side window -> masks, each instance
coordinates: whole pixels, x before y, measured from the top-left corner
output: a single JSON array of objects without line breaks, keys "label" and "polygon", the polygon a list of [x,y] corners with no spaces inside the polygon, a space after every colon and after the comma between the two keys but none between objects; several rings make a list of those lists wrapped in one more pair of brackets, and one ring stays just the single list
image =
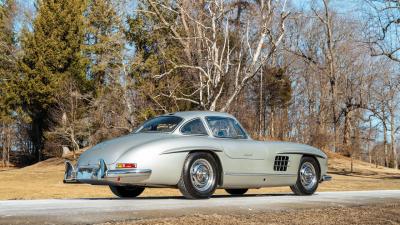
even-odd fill
[{"label": "side window", "polygon": [[231,122],[232,122],[236,132],[237,137],[235,138],[246,138],[246,135],[244,131],[237,121],[234,121],[236,120],[230,118]]},{"label": "side window", "polygon": [[226,138],[232,138],[245,139],[246,135],[240,126],[234,119],[225,117],[207,117],[206,119],[208,124],[211,129],[213,134],[215,137]]},{"label": "side window", "polygon": [[208,135],[208,134],[201,120],[200,119],[197,119],[193,120],[184,125],[181,129],[181,133],[187,135]]}]

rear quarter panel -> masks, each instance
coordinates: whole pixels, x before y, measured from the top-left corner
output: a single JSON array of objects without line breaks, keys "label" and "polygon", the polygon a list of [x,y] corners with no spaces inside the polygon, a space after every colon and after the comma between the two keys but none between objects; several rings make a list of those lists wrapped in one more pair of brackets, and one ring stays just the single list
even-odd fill
[{"label": "rear quarter panel", "polygon": [[152,173],[149,179],[140,184],[150,186],[154,185],[157,186],[176,186],[181,176],[183,166],[186,158],[190,151],[201,150],[212,150],[218,152],[222,151],[219,145],[215,142],[211,141],[206,136],[174,136],[174,137],[167,139],[156,141],[142,145],[123,154],[117,161],[120,162],[132,162],[137,163],[137,169],[151,169]]}]

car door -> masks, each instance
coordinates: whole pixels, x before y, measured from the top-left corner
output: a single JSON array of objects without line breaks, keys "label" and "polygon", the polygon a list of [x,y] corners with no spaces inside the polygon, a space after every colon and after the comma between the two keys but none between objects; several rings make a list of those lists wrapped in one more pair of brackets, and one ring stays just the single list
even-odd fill
[{"label": "car door", "polygon": [[229,117],[211,116],[206,118],[207,123],[214,137],[219,139],[219,142],[223,148],[225,153],[232,159],[244,159],[263,160],[265,157],[265,152],[257,142],[252,140],[246,133],[239,123],[234,119]]},{"label": "car door", "polygon": [[266,171],[265,158],[266,152],[262,144],[249,138],[245,131],[235,119],[228,117],[218,117],[215,116],[211,117],[206,117],[206,120],[214,139],[220,144],[224,151],[225,158],[223,159],[224,169],[223,186],[240,188],[259,187],[265,186],[266,180],[265,169]]}]

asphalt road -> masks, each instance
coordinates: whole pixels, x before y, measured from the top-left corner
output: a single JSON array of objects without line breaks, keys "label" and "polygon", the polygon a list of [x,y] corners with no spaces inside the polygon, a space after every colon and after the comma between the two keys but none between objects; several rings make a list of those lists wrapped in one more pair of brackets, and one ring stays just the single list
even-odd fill
[{"label": "asphalt road", "polygon": [[346,206],[365,205],[390,201],[400,201],[400,190],[382,190],[377,191],[330,192],[321,192],[311,196],[296,196],[289,194],[247,195],[242,197],[222,196],[216,196],[207,200],[188,200],[176,197],[146,197],[134,199],[119,199],[115,198],[105,199],[70,199],[20,200],[0,201],[0,224],[52,224],[56,223],[69,224],[87,224],[134,219],[187,215],[198,213],[239,213],[293,209],[300,209],[314,207]]}]

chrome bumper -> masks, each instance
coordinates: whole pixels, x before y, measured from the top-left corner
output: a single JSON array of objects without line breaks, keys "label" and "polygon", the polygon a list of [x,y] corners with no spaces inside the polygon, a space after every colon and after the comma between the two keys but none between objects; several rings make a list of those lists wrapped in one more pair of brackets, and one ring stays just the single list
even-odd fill
[{"label": "chrome bumper", "polygon": [[321,182],[324,181],[331,181],[332,179],[333,178],[329,175],[323,175],[321,181]]},{"label": "chrome bumper", "polygon": [[149,178],[152,171],[149,169],[130,169],[112,170],[108,170],[104,160],[100,160],[97,167],[79,167],[75,168],[70,161],[66,161],[65,166],[65,172],[63,182],[66,183],[83,183],[103,185],[109,185],[111,184],[116,185],[123,183],[139,183]]}]

